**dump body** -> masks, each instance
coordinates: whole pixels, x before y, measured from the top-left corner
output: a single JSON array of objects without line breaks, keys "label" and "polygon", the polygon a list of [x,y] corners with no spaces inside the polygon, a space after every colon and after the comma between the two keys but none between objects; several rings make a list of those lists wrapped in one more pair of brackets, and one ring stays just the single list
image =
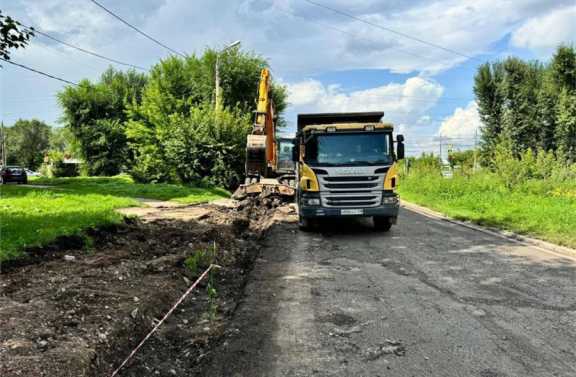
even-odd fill
[{"label": "dump body", "polygon": [[402,137],[397,143],[401,145],[400,157],[394,150],[393,125],[381,122],[382,112],[348,113],[304,114],[298,116],[298,131],[294,156],[297,161],[297,199],[301,227],[307,228],[312,220],[329,217],[373,217],[377,227],[387,229],[397,221],[399,202],[396,190],[398,179],[396,160],[403,155]]}]

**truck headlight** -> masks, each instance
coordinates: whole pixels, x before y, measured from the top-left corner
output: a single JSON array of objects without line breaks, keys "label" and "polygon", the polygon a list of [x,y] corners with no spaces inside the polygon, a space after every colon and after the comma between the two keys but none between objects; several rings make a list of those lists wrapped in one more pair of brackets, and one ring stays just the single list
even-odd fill
[{"label": "truck headlight", "polygon": [[384,204],[397,204],[398,202],[398,198],[394,196],[390,197],[383,197],[382,202]]},{"label": "truck headlight", "polygon": [[307,204],[310,205],[320,205],[320,199],[316,198],[311,198],[313,199],[307,199]]}]

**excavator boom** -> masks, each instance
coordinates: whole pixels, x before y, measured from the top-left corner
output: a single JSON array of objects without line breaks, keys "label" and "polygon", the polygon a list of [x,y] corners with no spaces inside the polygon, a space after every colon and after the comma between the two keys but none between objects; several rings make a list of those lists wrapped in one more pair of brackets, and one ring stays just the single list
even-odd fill
[{"label": "excavator boom", "polygon": [[271,82],[270,73],[267,68],[262,68],[258,91],[257,106],[254,123],[251,134],[247,136],[246,159],[245,169],[246,173],[245,184],[240,186],[233,196],[239,198],[256,194],[278,194],[293,197],[294,189],[291,185],[279,182],[278,178],[282,173],[282,177],[294,177],[294,171],[286,172],[286,168],[278,169],[278,147],[276,139],[276,115],[274,109],[274,104],[271,95]]}]

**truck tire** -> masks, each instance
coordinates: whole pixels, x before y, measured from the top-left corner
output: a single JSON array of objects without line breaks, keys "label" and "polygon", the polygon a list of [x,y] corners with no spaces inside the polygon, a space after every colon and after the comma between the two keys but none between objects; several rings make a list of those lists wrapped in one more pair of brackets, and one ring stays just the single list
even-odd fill
[{"label": "truck tire", "polygon": [[391,229],[392,223],[391,218],[387,217],[374,216],[373,219],[374,224],[374,228],[379,231],[387,232]]},{"label": "truck tire", "polygon": [[305,232],[309,232],[313,230],[313,221],[309,218],[304,217],[300,215],[299,214],[298,225],[298,226],[300,230]]}]

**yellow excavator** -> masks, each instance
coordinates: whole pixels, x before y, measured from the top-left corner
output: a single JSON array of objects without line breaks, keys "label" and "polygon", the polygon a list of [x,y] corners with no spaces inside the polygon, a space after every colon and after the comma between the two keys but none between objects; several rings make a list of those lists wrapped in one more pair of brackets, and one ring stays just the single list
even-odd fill
[{"label": "yellow excavator", "polygon": [[277,118],[271,93],[271,82],[270,71],[266,68],[262,68],[258,91],[258,100],[253,129],[247,137],[246,158],[245,170],[246,174],[245,183],[236,190],[233,197],[239,199],[252,195],[266,195],[277,194],[287,197],[293,197],[295,192],[295,164],[292,159],[293,140],[286,138],[276,138],[276,128]]}]

